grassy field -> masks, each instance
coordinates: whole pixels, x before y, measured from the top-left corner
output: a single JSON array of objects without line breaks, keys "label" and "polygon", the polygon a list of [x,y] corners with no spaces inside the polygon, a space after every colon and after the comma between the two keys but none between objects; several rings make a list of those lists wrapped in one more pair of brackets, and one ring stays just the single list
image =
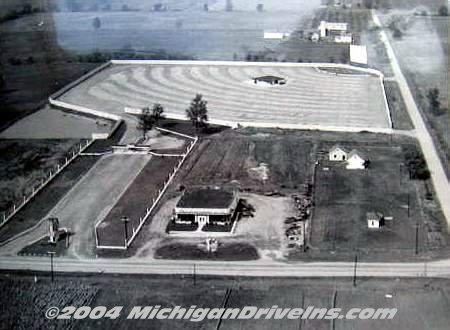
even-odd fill
[{"label": "grassy field", "polygon": [[128,225],[129,234],[128,238],[131,237],[132,230],[138,227],[140,218],[144,216],[147,208],[151,206],[153,198],[157,198],[159,189],[162,189],[163,184],[180,159],[175,157],[153,157],[144,168],[103,220],[99,226],[97,232],[100,245],[104,245],[123,246],[124,238],[124,228],[120,220],[122,216],[127,216],[130,221]]},{"label": "grassy field", "polygon": [[[96,275],[90,276],[56,275],[56,284],[52,286],[48,275],[37,274],[38,282],[34,283],[33,274],[26,275],[2,273],[0,280],[0,285],[5,293],[0,300],[4,310],[0,318],[0,323],[6,328],[14,325],[29,328],[33,327],[85,329],[115,328],[152,329],[209,329],[218,327],[217,320],[205,320],[201,322],[194,322],[183,320],[127,320],[126,317],[134,306],[189,307],[193,305],[206,308],[237,308],[245,306],[255,306],[261,308],[269,308],[276,304],[281,308],[305,308],[309,306],[320,308],[341,308],[344,313],[353,307],[366,308],[397,308],[398,312],[393,320],[287,320],[222,320],[219,329],[300,329],[327,330],[331,328],[339,330],[350,329],[400,329],[421,330],[426,328],[439,330],[447,329],[450,287],[450,281],[424,278],[399,280],[387,279],[358,279],[356,288],[352,287],[352,279],[298,279],[202,277],[184,276],[140,276]],[[109,309],[115,306],[124,306],[120,316],[115,321],[104,318],[100,320],[73,320],[69,325],[59,320],[45,321],[44,311],[50,306],[63,307],[69,305],[79,306],[84,304],[92,307],[105,306]],[[388,293],[393,294],[393,299],[388,299],[384,296]]]},{"label": "grassy field", "polygon": [[[348,171],[343,164],[324,160],[317,168],[315,194],[315,205],[310,241],[312,256],[332,258],[350,256],[357,253],[369,258],[414,256],[415,250],[416,224],[419,228],[418,245],[420,255],[432,253],[434,249],[446,247],[447,231],[438,228],[445,222],[441,214],[437,219],[426,211],[436,211],[435,207],[426,202],[423,184],[409,180],[407,170],[404,164],[404,152],[403,148],[387,144],[369,145],[340,143],[350,149],[356,148],[368,154],[371,161],[369,169],[365,171]],[[386,221],[386,225],[381,230],[371,230],[367,229],[366,213],[371,211],[394,217],[393,221]],[[322,143],[318,150],[329,150],[331,143]],[[441,236],[438,240],[434,235]]]},{"label": "grassy field", "polygon": [[62,164],[72,148],[76,147],[80,141],[78,140],[0,140],[0,212],[11,208],[14,203],[18,204],[24,195],[30,195],[33,187],[38,186],[43,178],[47,177],[50,170],[55,171],[57,164]]},{"label": "grassy field", "polygon": [[394,129],[405,130],[410,130],[414,128],[411,120],[409,116],[402,96],[399,88],[397,82],[391,81],[384,81],[385,87],[386,95],[390,110]]},{"label": "grassy field", "polygon": [[[310,161],[309,156],[312,146],[310,142],[297,139],[292,136],[269,136],[259,135],[247,136],[230,132],[201,140],[196,151],[188,160],[176,181],[186,186],[207,185],[217,185],[236,184],[245,190],[264,192],[270,192],[276,190],[284,189],[292,191],[296,189],[307,180],[310,167]],[[264,177],[262,164],[267,164],[268,172],[267,178]]]}]

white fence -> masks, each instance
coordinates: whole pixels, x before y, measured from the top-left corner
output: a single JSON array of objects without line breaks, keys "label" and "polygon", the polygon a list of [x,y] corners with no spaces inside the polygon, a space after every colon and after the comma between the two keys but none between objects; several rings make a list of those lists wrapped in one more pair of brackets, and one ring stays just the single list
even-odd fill
[{"label": "white fence", "polygon": [[74,151],[66,158],[62,165],[58,164],[55,169],[50,171],[46,177],[42,179],[40,183],[37,187],[33,187],[30,195],[24,196],[22,201],[18,204],[14,204],[11,210],[3,212],[3,218],[1,223],[0,228],[4,225],[17,213],[31,200],[45,187],[60,173],[86,149],[92,144],[94,140],[88,140],[84,143],[82,143],[78,146],[77,151]]},{"label": "white fence", "polygon": [[192,140],[182,157],[179,163],[174,167],[173,171],[169,174],[168,178],[164,183],[161,189],[158,190],[158,194],[157,199],[153,198],[151,202],[151,206],[145,210],[145,214],[139,219],[139,223],[138,227],[131,227],[132,235],[129,239],[124,241],[124,245],[120,246],[110,246],[100,245],[98,234],[98,228],[101,223],[104,220],[102,219],[96,223],[95,228],[96,247],[99,249],[115,249],[124,250],[128,248],[131,244],[148,218],[159,202],[169,186],[173,180],[175,176],[198,141],[198,137],[193,137],[179,133],[164,129],[158,129],[166,132],[186,137]]}]

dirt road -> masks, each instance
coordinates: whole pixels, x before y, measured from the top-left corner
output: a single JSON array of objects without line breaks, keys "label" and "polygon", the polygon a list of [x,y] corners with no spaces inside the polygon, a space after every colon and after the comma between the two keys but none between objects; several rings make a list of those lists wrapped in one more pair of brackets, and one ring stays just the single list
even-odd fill
[{"label": "dirt road", "polygon": [[432,180],[435,188],[437,197],[440,203],[443,212],[447,220],[448,227],[450,228],[450,188],[445,171],[440,159],[436,148],[412,94],[405,77],[403,74],[395,53],[387,35],[383,28],[375,10],[372,13],[374,22],[380,29],[380,37],[386,48],[395,77],[397,81],[406,105],[407,110],[414,125],[416,132],[416,137],[420,144],[423,153],[426,159],[431,175]]}]

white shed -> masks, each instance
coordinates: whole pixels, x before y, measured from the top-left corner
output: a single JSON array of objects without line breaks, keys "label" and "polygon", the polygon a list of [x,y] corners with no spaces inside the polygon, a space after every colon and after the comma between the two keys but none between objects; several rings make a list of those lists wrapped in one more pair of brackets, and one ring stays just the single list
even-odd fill
[{"label": "white shed", "polygon": [[348,156],[348,150],[347,150],[344,148],[337,145],[336,145],[329,149],[329,160],[332,161],[343,161],[347,160]]},{"label": "white shed", "polygon": [[382,214],[378,212],[369,212],[366,214],[367,220],[368,228],[380,228],[384,223],[384,219],[383,214]]},{"label": "white shed", "polygon": [[348,155],[347,164],[346,168],[349,169],[365,169],[367,168],[369,163],[369,159],[367,155],[364,153],[356,150],[352,150]]}]

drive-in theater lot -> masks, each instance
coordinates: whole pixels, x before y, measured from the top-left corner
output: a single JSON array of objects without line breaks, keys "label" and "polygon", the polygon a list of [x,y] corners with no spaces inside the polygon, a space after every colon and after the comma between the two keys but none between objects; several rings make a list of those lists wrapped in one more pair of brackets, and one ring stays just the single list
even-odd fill
[{"label": "drive-in theater lot", "polygon": [[[196,63],[187,61],[174,63],[154,61],[134,64],[113,64],[60,96],[57,100],[71,104],[122,115],[125,107],[141,108],[157,102],[164,106],[167,114],[185,117],[185,110],[196,93],[200,93],[208,103],[208,112],[210,120],[233,124],[269,125],[275,123],[291,125],[334,127],[353,129],[389,129],[391,126],[380,77],[375,74],[361,74],[360,70],[350,74],[337,74],[314,66],[279,63],[256,64],[236,62],[221,62],[214,64],[207,62]],[[254,84],[253,78],[268,75],[285,78],[287,83],[283,85]]]}]

